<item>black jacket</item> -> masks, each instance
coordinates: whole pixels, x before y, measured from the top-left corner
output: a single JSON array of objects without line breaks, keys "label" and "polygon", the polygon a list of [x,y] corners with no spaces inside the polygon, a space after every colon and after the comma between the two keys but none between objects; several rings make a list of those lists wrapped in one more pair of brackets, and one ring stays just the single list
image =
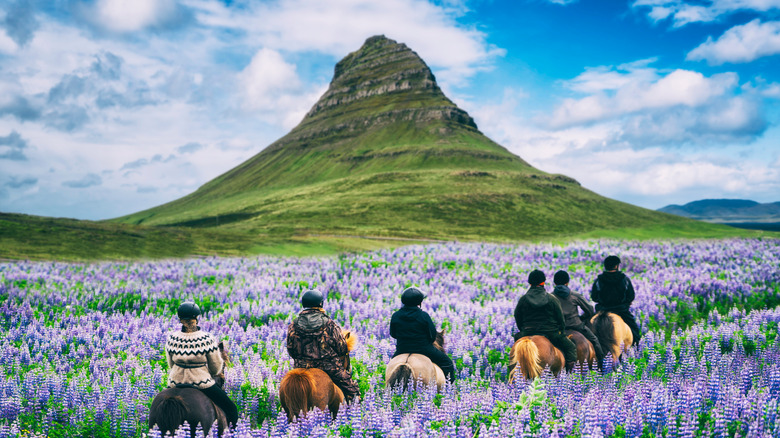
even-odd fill
[{"label": "black jacket", "polygon": [[591,299],[605,309],[628,309],[635,297],[635,292],[632,284],[629,278],[623,273],[619,271],[609,272],[606,271],[598,276],[592,287],[591,294]]},{"label": "black jacket", "polygon": [[[564,318],[566,328],[575,327],[579,327],[584,321],[589,321],[594,314],[594,310],[590,303],[580,294],[573,292],[565,285],[556,285],[553,293],[559,300]],[[583,314],[580,318],[579,311],[580,307],[583,311]]]},{"label": "black jacket", "polygon": [[398,352],[412,352],[417,349],[426,347],[432,345],[436,338],[436,331],[435,326],[429,315],[416,306],[404,306],[400,309],[392,314],[390,325],[390,335],[397,340],[396,348]]},{"label": "black jacket", "polygon": [[527,335],[531,333],[562,333],[565,328],[564,320],[560,304],[557,298],[547,293],[543,286],[531,287],[519,300],[514,311],[514,316],[518,329]]}]

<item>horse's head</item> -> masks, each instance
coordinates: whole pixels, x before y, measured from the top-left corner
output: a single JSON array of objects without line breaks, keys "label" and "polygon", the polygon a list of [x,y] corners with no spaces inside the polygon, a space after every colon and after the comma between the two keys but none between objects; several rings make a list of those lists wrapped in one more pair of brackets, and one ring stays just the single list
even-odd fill
[{"label": "horse's head", "polygon": [[224,373],[228,363],[231,363],[226,341],[221,341],[218,345],[219,350],[221,356],[223,360],[223,367],[221,371],[214,377],[216,383],[220,385],[220,387],[224,387],[225,379]]},{"label": "horse's head", "polygon": [[348,351],[353,351],[357,343],[357,336],[349,330],[345,330],[341,332],[346,341],[347,345]]},{"label": "horse's head", "polygon": [[440,331],[438,331],[433,346],[443,352],[445,351],[444,347],[445,345],[444,334],[446,330],[447,329],[443,329]]}]

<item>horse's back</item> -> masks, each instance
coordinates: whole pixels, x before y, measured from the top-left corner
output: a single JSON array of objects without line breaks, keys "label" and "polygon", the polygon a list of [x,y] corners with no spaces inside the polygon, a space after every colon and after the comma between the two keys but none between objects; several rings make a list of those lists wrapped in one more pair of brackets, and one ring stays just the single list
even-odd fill
[{"label": "horse's back", "polygon": [[339,406],[344,400],[343,392],[333,382],[329,375],[324,371],[318,368],[293,368],[283,378],[279,387],[280,402],[287,413],[289,421],[300,414],[305,414],[311,409],[316,407],[323,411],[328,410],[335,416]]},{"label": "horse's back", "polygon": [[409,375],[405,375],[404,379],[421,380],[423,384],[428,385],[436,384],[439,389],[443,387],[445,380],[444,374],[440,367],[434,363],[426,356],[422,354],[412,353],[406,353],[393,357],[386,366],[385,381],[388,386],[392,386],[391,380],[399,375],[397,372],[403,367],[408,367],[409,371]]},{"label": "horse's back", "polygon": [[588,365],[592,367],[595,363],[595,350],[592,344],[583,334],[576,330],[566,330],[565,334],[574,344],[576,348],[577,358],[577,362]]},{"label": "horse's back", "polygon": [[186,388],[167,388],[162,391],[153,399],[149,416],[149,427],[152,428],[156,424],[163,434],[167,431],[174,433],[176,429],[182,425],[184,421],[188,422],[193,435],[198,423],[203,427],[204,435],[208,433],[215,421],[220,420],[218,424],[220,435],[226,424],[221,421],[225,419],[224,413],[220,416],[221,411],[206,394],[196,388],[184,387]]}]

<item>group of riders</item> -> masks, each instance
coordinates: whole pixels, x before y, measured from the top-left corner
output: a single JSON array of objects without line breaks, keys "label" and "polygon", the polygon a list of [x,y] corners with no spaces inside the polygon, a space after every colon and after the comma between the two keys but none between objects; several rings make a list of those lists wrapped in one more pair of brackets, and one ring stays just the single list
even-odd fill
[{"label": "group of riders", "polygon": [[[551,295],[545,289],[546,276],[542,271],[534,270],[528,276],[529,289],[519,300],[513,313],[519,332],[514,335],[516,341],[524,336],[543,335],[564,354],[567,370],[571,370],[576,360],[576,347],[564,333],[566,329],[580,331],[592,344],[600,363],[605,355],[598,339],[586,324],[594,314],[594,309],[582,295],[570,290],[568,272],[558,271],[554,276],[555,286]],[[165,348],[169,368],[168,387],[192,387],[202,390],[226,415],[228,424],[235,425],[238,419],[238,409],[216,380],[224,381],[222,356],[216,338],[199,328],[196,321],[202,312],[194,302],[185,302],[178,309],[178,316],[182,324],[181,330],[169,334]],[[339,325],[327,315],[323,308],[324,297],[319,291],[309,290],[304,293],[301,300],[303,309],[288,327],[286,346],[296,368],[318,368],[325,372],[343,393],[347,403],[352,403],[359,394],[359,389],[343,359],[348,353],[347,343]],[[414,353],[425,355],[442,370],[451,383],[456,375],[453,362],[446,353],[434,346],[437,333],[436,328],[428,313],[420,308],[426,294],[416,287],[409,287],[402,292],[401,299],[403,306],[391,316],[390,333],[397,341],[394,357],[401,354]],[[629,308],[636,294],[630,279],[619,270],[620,260],[617,256],[609,256],[604,261],[604,270],[593,283],[590,297],[596,303],[595,311],[608,311],[620,316],[630,329],[636,344],[642,334]]]}]

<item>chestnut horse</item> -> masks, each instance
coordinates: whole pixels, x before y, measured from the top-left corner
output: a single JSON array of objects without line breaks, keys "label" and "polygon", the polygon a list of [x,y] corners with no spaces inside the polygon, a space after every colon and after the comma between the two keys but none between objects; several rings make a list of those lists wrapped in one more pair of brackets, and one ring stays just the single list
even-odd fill
[{"label": "chestnut horse", "polygon": [[[344,400],[344,395],[340,388],[334,384],[328,374],[317,368],[294,368],[286,373],[280,384],[279,390],[280,402],[288,417],[288,421],[292,422],[296,416],[305,416],[308,411],[316,407],[323,411],[327,408],[335,419],[340,405]],[[357,337],[349,331],[342,331],[347,343],[348,351],[352,351],[357,343]],[[350,370],[350,360],[348,354],[343,357],[344,368]]]},{"label": "chestnut horse", "polygon": [[586,365],[591,369],[597,364],[595,350],[591,342],[581,333],[575,330],[566,330],[565,333],[567,337],[574,343],[576,348],[577,362],[581,364]]},{"label": "chestnut horse", "polygon": [[[223,411],[205,394],[195,387],[174,387],[164,389],[153,399],[150,410],[148,423],[150,430],[156,423],[163,437],[169,433],[174,436],[177,429],[186,421],[190,426],[190,436],[195,438],[197,425],[200,422],[204,435],[208,435],[212,426],[216,421],[219,437],[227,427],[227,418]],[[222,372],[213,378],[219,386],[224,386],[224,373],[225,367],[230,360],[225,342],[219,342],[219,348],[224,362]]]},{"label": "chestnut horse", "polygon": [[508,381],[512,382],[516,376],[518,368],[525,379],[533,379],[540,376],[545,367],[549,366],[554,375],[558,375],[565,364],[565,359],[562,352],[554,346],[546,337],[540,335],[524,336],[514,343],[510,351],[510,360]]},{"label": "chestnut horse", "polygon": [[[390,388],[400,385],[404,391],[408,389],[414,381],[419,379],[423,385],[436,385],[439,392],[445,386],[446,378],[440,367],[432,362],[428,357],[422,354],[410,353],[394,356],[386,366],[385,378],[386,388]],[[444,353],[444,330],[438,332],[433,346]]]},{"label": "chestnut horse", "polygon": [[613,366],[618,364],[623,351],[631,346],[633,342],[633,336],[630,329],[620,316],[609,312],[601,311],[591,318],[591,322],[594,328],[594,333],[597,337],[605,353],[608,351],[612,353]]}]

